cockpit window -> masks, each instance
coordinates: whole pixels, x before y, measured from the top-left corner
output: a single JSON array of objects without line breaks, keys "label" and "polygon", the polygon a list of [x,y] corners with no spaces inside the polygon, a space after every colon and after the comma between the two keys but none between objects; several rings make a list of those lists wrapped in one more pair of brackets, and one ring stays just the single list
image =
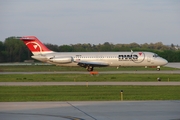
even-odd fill
[{"label": "cockpit window", "polygon": [[155,57],[155,58],[159,56],[156,54],[154,54],[153,57]]}]

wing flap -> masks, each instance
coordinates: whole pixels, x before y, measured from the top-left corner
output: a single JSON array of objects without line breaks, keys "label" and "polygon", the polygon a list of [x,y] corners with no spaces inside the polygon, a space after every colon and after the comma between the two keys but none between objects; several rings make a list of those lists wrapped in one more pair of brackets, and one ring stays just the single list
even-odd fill
[{"label": "wing flap", "polygon": [[102,67],[109,66],[109,64],[102,62],[101,62],[97,61],[99,62],[95,61],[94,62],[92,61],[88,62],[90,61],[81,61],[77,63],[79,64],[78,65],[82,67],[88,66],[89,65],[95,67]]}]

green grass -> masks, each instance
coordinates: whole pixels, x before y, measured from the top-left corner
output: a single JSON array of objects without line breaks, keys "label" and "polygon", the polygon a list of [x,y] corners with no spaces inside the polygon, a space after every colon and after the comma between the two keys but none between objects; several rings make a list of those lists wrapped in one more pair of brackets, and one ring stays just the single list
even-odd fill
[{"label": "green grass", "polygon": [[[120,100],[120,90],[124,90],[124,100],[180,100],[180,86],[88,86],[90,87],[82,86],[0,86],[0,102],[4,102],[27,101],[107,101]],[[136,82],[138,81],[142,82],[157,81],[157,78],[160,77],[162,81],[180,81],[180,74],[137,74],[101,74],[92,76],[88,74],[7,74],[9,75],[4,74],[0,74],[0,82],[69,82],[73,81],[77,82],[84,81],[95,82],[102,81],[100,82],[107,81],[124,81],[128,82],[132,81]],[[35,66],[0,66],[0,72],[19,72],[24,71],[22,72],[39,71],[49,71],[53,72],[56,71],[87,71],[83,68],[79,67],[65,67],[51,66],[45,65],[39,66],[33,65]],[[103,68],[95,68],[95,71],[133,71],[156,70],[156,68],[132,67],[124,67],[117,69],[114,67],[107,67]],[[165,67],[162,67],[161,70],[179,70],[177,69]]]},{"label": "green grass", "polygon": [[9,75],[4,74],[0,74],[0,82],[71,82],[76,81],[74,82],[87,81],[91,82],[108,81],[123,81],[128,82],[132,81],[137,82],[142,82],[157,81],[157,78],[161,78],[162,81],[180,81],[180,74],[102,74],[91,76],[93,75],[87,74],[7,74]]},{"label": "green grass", "polygon": [[123,97],[125,101],[130,100],[180,100],[180,94],[179,96],[180,91],[180,87],[178,86],[88,86],[90,87],[82,86],[0,86],[0,102],[6,102],[27,101],[112,101],[116,101],[120,100],[120,90],[123,90]]},{"label": "green grass", "polygon": [[[59,71],[86,71],[86,69],[78,66],[79,67],[63,67],[51,65],[26,65],[20,66],[16,65],[18,66],[0,66],[0,72],[27,72],[44,71],[52,71],[50,72]],[[135,70],[144,71],[148,71],[148,70],[152,71],[156,71],[156,68],[151,68],[147,67],[149,68],[141,67],[121,67],[118,69],[115,67],[100,67],[102,68],[95,67],[94,70],[97,71],[137,71]],[[176,68],[162,67],[161,67],[161,70],[180,70]]]}]

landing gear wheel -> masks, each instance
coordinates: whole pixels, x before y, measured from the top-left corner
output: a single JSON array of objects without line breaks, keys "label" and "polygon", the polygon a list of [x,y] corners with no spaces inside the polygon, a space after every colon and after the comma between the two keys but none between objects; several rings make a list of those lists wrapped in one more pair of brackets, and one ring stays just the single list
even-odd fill
[{"label": "landing gear wheel", "polygon": [[88,66],[86,67],[87,71],[91,72],[89,71],[93,71],[93,66]]},{"label": "landing gear wheel", "polygon": [[160,71],[160,66],[157,66],[157,71]]},{"label": "landing gear wheel", "polygon": [[157,71],[160,71],[160,68],[157,68]]}]

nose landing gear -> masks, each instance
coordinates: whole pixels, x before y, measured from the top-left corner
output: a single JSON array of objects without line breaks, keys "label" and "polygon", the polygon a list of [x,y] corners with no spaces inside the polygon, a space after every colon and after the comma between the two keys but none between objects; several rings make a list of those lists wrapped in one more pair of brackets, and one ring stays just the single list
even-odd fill
[{"label": "nose landing gear", "polygon": [[157,66],[157,71],[160,71],[160,66]]}]

